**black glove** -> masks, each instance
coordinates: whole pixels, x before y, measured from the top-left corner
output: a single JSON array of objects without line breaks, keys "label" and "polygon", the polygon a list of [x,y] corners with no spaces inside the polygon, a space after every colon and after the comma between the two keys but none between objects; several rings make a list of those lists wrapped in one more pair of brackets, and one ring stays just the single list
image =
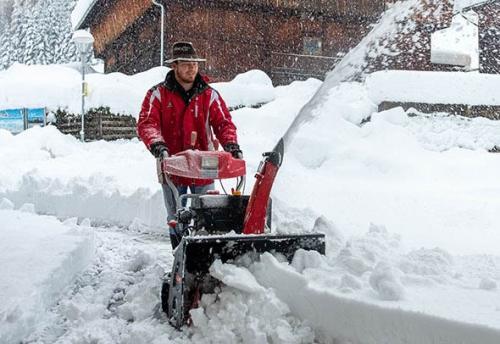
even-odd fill
[{"label": "black glove", "polygon": [[167,147],[165,143],[163,142],[156,142],[152,144],[151,143],[150,149],[151,153],[157,158],[167,157],[169,156]]},{"label": "black glove", "polygon": [[223,147],[225,151],[231,153],[234,158],[241,159],[243,158],[243,155],[239,145],[236,143],[229,143],[223,146]]}]

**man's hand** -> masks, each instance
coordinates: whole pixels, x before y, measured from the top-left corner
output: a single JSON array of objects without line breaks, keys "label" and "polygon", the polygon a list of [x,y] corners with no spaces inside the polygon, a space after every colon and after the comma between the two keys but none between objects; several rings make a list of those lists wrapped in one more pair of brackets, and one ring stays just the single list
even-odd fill
[{"label": "man's hand", "polygon": [[152,144],[151,143],[150,149],[151,153],[157,158],[164,158],[169,157],[168,151],[167,147],[164,142],[156,142]]},{"label": "man's hand", "polygon": [[231,153],[234,158],[241,159],[243,158],[243,155],[239,145],[236,143],[229,143],[223,146],[223,147],[225,151]]},{"label": "man's hand", "polygon": [[157,174],[159,183],[165,184],[167,182],[165,174],[163,173],[162,166],[162,160],[163,158],[167,158],[169,156],[167,147],[166,147],[165,143],[161,142],[156,142],[152,144],[151,143],[150,149],[151,153],[156,157],[156,162]]}]

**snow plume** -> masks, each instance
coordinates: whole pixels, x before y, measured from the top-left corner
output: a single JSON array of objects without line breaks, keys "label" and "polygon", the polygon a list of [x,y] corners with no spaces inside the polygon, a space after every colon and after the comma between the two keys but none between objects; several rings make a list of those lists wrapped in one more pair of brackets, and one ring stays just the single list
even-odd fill
[{"label": "snow plume", "polygon": [[458,12],[463,10],[464,9],[471,8],[475,6],[479,6],[488,3],[493,2],[495,1],[489,0],[454,0],[454,12]]},{"label": "snow plume", "polygon": [[[285,149],[289,145],[294,135],[304,123],[311,121],[318,115],[318,107],[325,103],[331,90],[337,86],[342,82],[363,78],[363,73],[367,65],[367,58],[380,55],[389,52],[386,45],[388,39],[394,36],[396,32],[403,31],[407,28],[413,26],[413,21],[407,18],[414,12],[417,7],[421,6],[421,0],[410,0],[396,2],[383,14],[379,21],[374,27],[361,41],[357,46],[349,51],[344,57],[341,62],[337,64],[333,70],[327,74],[325,81],[314,96],[304,105],[284,135]],[[391,54],[398,52],[390,52]]]},{"label": "snow plume", "polygon": [[414,19],[410,16],[423,7],[422,0],[409,0],[407,1],[399,1],[391,5],[382,16],[371,31],[367,34],[355,48],[350,50],[341,61],[332,71],[328,73],[325,82],[331,88],[339,84],[340,82],[364,79],[364,72],[368,62],[367,58],[372,58],[385,54],[390,55],[394,55],[399,53],[396,47],[389,47],[390,40],[394,38],[399,33],[407,31],[415,25]]}]

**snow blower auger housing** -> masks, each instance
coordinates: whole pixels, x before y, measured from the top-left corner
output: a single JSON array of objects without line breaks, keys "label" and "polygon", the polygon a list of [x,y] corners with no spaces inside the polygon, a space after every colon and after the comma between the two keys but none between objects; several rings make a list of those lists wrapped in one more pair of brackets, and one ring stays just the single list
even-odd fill
[{"label": "snow blower auger housing", "polygon": [[181,204],[182,197],[191,199],[190,206],[178,208],[174,223],[176,229],[182,236],[174,252],[174,260],[171,273],[164,280],[161,293],[162,307],[174,327],[179,328],[190,321],[189,310],[197,307],[202,294],[212,293],[219,282],[209,275],[209,268],[216,259],[226,262],[232,262],[243,255],[254,254],[257,258],[260,253],[268,252],[281,254],[290,261],[298,249],[313,250],[325,254],[325,236],[319,233],[278,235],[265,233],[266,226],[270,231],[271,221],[271,204],[269,196],[274,179],[281,165],[284,151],[282,139],[272,151],[265,153],[257,171],[255,184],[250,196],[241,195],[240,190],[245,178],[245,161],[233,158],[229,152],[206,152],[190,150],[182,152],[161,161],[161,171],[169,183],[168,175],[176,175],[191,178],[211,178],[216,179],[239,178],[237,187],[231,195],[208,194],[204,195],[182,195],[177,204]]}]

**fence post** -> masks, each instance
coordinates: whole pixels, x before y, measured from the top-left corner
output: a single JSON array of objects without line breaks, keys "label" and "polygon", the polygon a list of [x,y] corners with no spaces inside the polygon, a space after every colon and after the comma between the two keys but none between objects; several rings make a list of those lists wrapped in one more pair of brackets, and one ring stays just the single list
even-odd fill
[{"label": "fence post", "polygon": [[98,114],[98,119],[97,117],[98,123],[98,139],[101,140],[103,136],[102,125],[102,112],[99,111]]},{"label": "fence post", "polygon": [[28,112],[26,108],[24,108],[22,109],[23,121],[23,130],[27,130],[28,128]]}]

